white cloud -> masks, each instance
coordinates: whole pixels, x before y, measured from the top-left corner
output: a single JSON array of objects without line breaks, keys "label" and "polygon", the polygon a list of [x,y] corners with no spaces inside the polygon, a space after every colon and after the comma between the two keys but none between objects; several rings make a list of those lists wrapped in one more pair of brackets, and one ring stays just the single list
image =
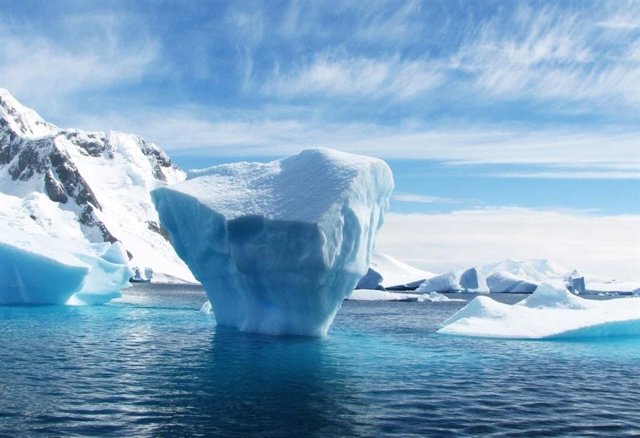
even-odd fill
[{"label": "white cloud", "polygon": [[164,109],[143,108],[125,113],[113,113],[94,116],[67,113],[65,121],[51,120],[56,123],[64,123],[86,129],[105,130],[113,129],[136,133],[154,141],[170,152],[193,151],[221,156],[254,155],[284,156],[306,147],[322,146],[384,158],[429,159],[458,164],[514,164],[550,166],[539,170],[539,177],[591,178],[596,177],[635,178],[640,168],[640,131],[608,131],[604,130],[576,132],[563,130],[514,128],[513,130],[451,126],[431,129],[419,125],[401,124],[391,127],[362,123],[328,123],[307,117],[294,118],[289,115],[298,112],[296,108],[260,112],[250,111],[219,113],[200,107],[185,107]]},{"label": "white cloud", "polygon": [[624,48],[638,43],[640,37],[637,32],[614,37],[610,28],[624,27],[634,29],[640,16],[639,8],[619,2],[620,7],[608,12],[610,20],[607,26],[596,20],[598,11],[591,14],[584,10],[571,11],[560,7],[547,7],[535,9],[520,4],[518,12],[506,17],[499,15],[484,23],[471,34],[450,63],[472,74],[475,86],[488,96],[506,100],[529,98],[540,100],[561,100],[567,103],[584,100],[606,100],[606,106],[621,103],[636,106],[640,101],[640,62],[627,54]]},{"label": "white cloud", "polygon": [[627,180],[634,179],[640,179],[640,165],[638,169],[629,171],[615,169],[611,170],[556,170],[536,171],[502,172],[492,175],[496,177],[507,178],[525,178],[548,179],[623,179]]},{"label": "white cloud", "polygon": [[434,271],[441,271],[493,262],[508,258],[519,259],[539,258],[552,260],[570,268],[577,268],[584,274],[599,276],[606,279],[640,278],[640,215],[601,216],[569,211],[549,211],[520,208],[496,208],[437,214],[388,214],[377,240],[378,249],[419,267]]},{"label": "white cloud", "polygon": [[418,194],[399,192],[394,192],[392,199],[394,201],[411,203],[428,204],[448,204],[460,202],[460,201],[450,198],[443,197],[429,196]]},{"label": "white cloud", "polygon": [[112,28],[119,25],[115,17],[111,16],[85,17],[84,21],[78,16],[65,17],[71,27],[83,25],[93,28],[92,32],[80,38],[75,35],[76,41],[57,41],[51,38],[41,36],[32,29],[17,31],[15,26],[0,22],[0,75],[2,86],[41,111],[52,113],[65,109],[69,96],[75,93],[85,93],[101,88],[130,83],[143,77],[149,70],[152,64],[158,58],[159,48],[155,42],[142,36],[134,41],[125,42],[120,39],[117,29]]},{"label": "white cloud", "polygon": [[417,96],[441,84],[442,76],[437,67],[422,59],[404,60],[397,56],[386,59],[381,59],[359,56],[338,55],[331,53],[320,53],[309,63],[284,73],[275,70],[273,77],[264,85],[263,90],[267,94],[292,97],[316,95],[349,96],[377,98],[404,99]]}]

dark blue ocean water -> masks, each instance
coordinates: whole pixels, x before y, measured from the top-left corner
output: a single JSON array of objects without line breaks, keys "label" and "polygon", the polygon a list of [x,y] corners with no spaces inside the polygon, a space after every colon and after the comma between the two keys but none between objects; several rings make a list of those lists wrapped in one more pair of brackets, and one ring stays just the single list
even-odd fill
[{"label": "dark blue ocean water", "polygon": [[[119,303],[94,307],[0,307],[0,434],[8,436],[32,435],[59,436],[327,436],[594,435],[611,436],[640,434],[640,338],[625,338],[590,341],[510,341],[452,337],[435,334],[436,326],[465,303],[379,303],[345,302],[327,339],[281,338],[245,334],[215,326],[213,318],[198,311],[205,298],[200,290],[188,287],[145,287],[130,289]],[[513,301],[521,297],[501,297]]]}]

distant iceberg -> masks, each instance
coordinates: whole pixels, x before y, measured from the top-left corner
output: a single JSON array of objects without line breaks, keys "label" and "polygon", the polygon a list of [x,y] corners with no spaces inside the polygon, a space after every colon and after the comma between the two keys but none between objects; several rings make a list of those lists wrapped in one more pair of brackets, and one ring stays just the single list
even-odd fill
[{"label": "distant iceberg", "polygon": [[505,293],[532,293],[541,283],[545,282],[567,287],[572,292],[576,294],[585,293],[585,279],[574,270],[572,271],[547,260],[532,260],[520,261],[508,259],[501,262],[460,270],[449,271],[429,278],[419,286],[416,292],[422,293],[431,291],[442,292]]},{"label": "distant iceberg", "polygon": [[417,293],[438,292],[460,292],[483,293],[489,293],[489,289],[483,272],[479,267],[475,267],[462,271],[454,271],[438,275],[431,278],[422,283],[416,291]]},{"label": "distant iceberg", "polygon": [[393,186],[392,174],[386,163],[376,159],[324,149],[310,149],[284,159],[268,163],[238,163],[213,167],[182,183],[153,190],[152,195],[162,224],[169,234],[174,248],[206,290],[218,324],[236,327],[243,331],[280,335],[324,336],[344,298],[349,295],[370,264],[375,235],[382,222]]},{"label": "distant iceberg", "polygon": [[403,290],[414,290],[427,279],[437,275],[430,272],[415,268],[388,255],[377,251],[374,251],[368,273],[358,282],[357,289]]},{"label": "distant iceberg", "polygon": [[623,298],[601,301],[584,299],[573,294],[563,287],[542,282],[530,296],[515,305],[502,304],[486,296],[477,297],[443,323],[439,333],[457,335],[499,338],[523,338],[530,339],[629,335],[640,336],[640,298]]}]

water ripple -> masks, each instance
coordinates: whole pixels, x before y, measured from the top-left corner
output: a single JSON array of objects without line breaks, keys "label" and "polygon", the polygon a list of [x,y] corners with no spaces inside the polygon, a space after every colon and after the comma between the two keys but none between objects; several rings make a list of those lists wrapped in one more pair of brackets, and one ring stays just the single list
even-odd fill
[{"label": "water ripple", "polygon": [[0,309],[0,434],[10,436],[266,436],[533,436],[538,435],[619,436],[640,434],[640,414],[636,408],[640,395],[640,342],[636,339],[615,339],[604,342],[553,341],[549,342],[482,340],[442,336],[435,333],[438,324],[462,305],[458,303],[345,303],[328,339],[278,338],[244,334],[216,326],[212,318],[197,311],[204,300],[203,292],[189,287],[134,289],[115,305],[96,307],[13,307]]}]

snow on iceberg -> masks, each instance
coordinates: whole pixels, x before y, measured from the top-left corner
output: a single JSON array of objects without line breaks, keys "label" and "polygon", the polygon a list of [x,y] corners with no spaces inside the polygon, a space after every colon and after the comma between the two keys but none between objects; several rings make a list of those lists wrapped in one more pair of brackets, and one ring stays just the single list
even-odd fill
[{"label": "snow on iceberg", "polygon": [[419,287],[418,292],[438,291],[443,292],[454,292],[458,291],[482,293],[532,293],[538,285],[544,282],[552,283],[566,287],[576,294],[585,293],[585,281],[575,270],[571,271],[559,265],[547,260],[534,260],[518,261],[509,259],[501,262],[471,268],[464,271],[460,270],[447,272],[428,279]]},{"label": "snow on iceberg", "polygon": [[127,255],[119,243],[90,244],[83,238],[69,238],[63,229],[61,237],[50,233],[60,230],[49,230],[50,226],[24,211],[25,203],[38,201],[42,194],[33,194],[24,199],[0,194],[0,304],[63,304],[67,302],[92,304],[103,303],[120,294],[120,289],[128,286],[130,272]]},{"label": "snow on iceberg", "polygon": [[565,288],[549,283],[541,283],[532,294],[524,300],[514,305],[502,304],[488,297],[477,297],[443,323],[438,333],[469,336],[501,338],[524,338],[533,339],[567,337],[581,337],[627,335],[640,335],[640,298],[625,298],[602,301],[584,299],[574,295]]},{"label": "snow on iceberg", "polygon": [[403,290],[412,290],[417,288],[421,283],[435,275],[430,272],[418,269],[394,258],[386,254],[374,251],[369,269],[365,276],[358,283],[357,288],[362,289],[380,289]]},{"label": "snow on iceberg", "polygon": [[503,261],[483,266],[483,270],[488,273],[486,280],[489,290],[493,293],[532,293],[540,283],[546,282],[566,286],[573,292],[579,294],[585,292],[584,278],[576,272],[548,260],[531,260],[521,261],[508,259]]},{"label": "snow on iceberg", "polygon": [[483,271],[479,267],[474,267],[463,271],[454,271],[441,274],[428,279],[420,285],[416,292],[420,293],[435,292],[461,292],[484,293],[488,293],[489,289],[486,282]]},{"label": "snow on iceberg", "polygon": [[152,196],[164,228],[168,230],[172,244],[206,290],[218,323],[245,331],[281,335],[285,334],[319,336],[325,335],[344,298],[349,295],[370,264],[375,233],[381,225],[393,185],[392,174],[387,164],[380,160],[324,149],[307,149],[296,155],[268,163],[238,163],[213,167],[182,183],[153,190]]}]

